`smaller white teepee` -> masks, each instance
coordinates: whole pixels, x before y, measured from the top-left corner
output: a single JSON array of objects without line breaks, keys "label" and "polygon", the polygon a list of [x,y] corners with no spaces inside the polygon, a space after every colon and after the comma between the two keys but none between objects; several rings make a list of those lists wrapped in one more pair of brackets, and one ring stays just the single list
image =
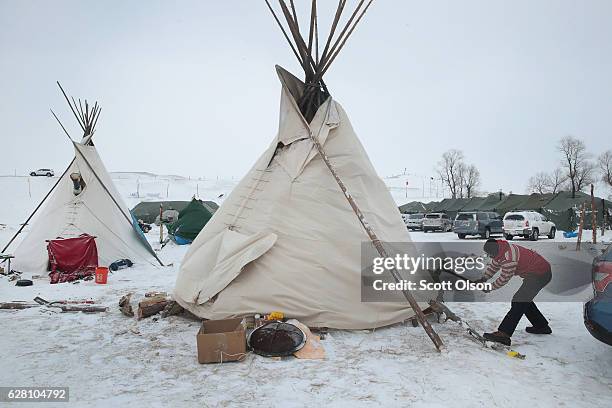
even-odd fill
[{"label": "smaller white teepee", "polygon": [[[14,252],[15,257],[14,270],[33,272],[45,272],[48,266],[47,241],[52,239],[77,237],[83,233],[96,237],[99,265],[107,265],[119,259],[127,258],[136,264],[141,263],[162,264],[142,233],[112,181],[91,139],[99,110],[95,109],[81,111],[75,103],[73,108],[85,135],[81,142],[73,142],[76,156],[48,195],[43,199],[44,205],[39,205],[40,211],[32,224],[25,230],[27,234]],[[76,187],[73,179],[77,179]]]}]

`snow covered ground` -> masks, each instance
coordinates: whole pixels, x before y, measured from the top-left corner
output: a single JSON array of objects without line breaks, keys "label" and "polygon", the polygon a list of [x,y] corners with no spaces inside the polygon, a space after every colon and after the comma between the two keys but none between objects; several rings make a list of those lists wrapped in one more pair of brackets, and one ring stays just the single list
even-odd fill
[{"label": "snow covered ground", "polygon": [[[526,360],[511,358],[502,353],[483,348],[466,335],[463,328],[452,322],[433,324],[448,348],[443,354],[436,352],[423,330],[404,324],[368,331],[332,331],[323,342],[328,357],[323,362],[292,359],[276,361],[250,354],[244,362],[219,365],[201,365],[197,363],[195,338],[200,322],[179,316],[138,321],[122,316],[117,307],[118,299],[127,292],[172,291],[178,266],[187,248],[169,244],[159,254],[170,266],[157,268],[138,266],[111,274],[108,285],[97,285],[91,281],[74,284],[49,285],[47,279],[36,279],[33,287],[16,287],[0,276],[0,301],[31,300],[37,295],[47,299],[92,299],[109,307],[109,312],[95,315],[60,313],[44,308],[0,312],[0,351],[0,386],[70,386],[70,406],[232,406],[236,405],[285,406],[325,405],[340,406],[492,407],[532,406],[612,407],[612,349],[592,338],[582,324],[582,303],[541,304],[542,311],[550,320],[555,334],[541,337],[525,334],[523,321],[513,339],[514,348],[527,356]],[[144,197],[152,199],[189,199],[194,195],[217,201],[217,197],[230,191],[235,181],[192,180],[171,176],[123,173],[114,175],[117,186],[131,208]],[[4,244],[50,186],[54,179],[38,178],[0,177],[0,244]],[[479,330],[494,330],[507,310],[506,303],[452,304],[451,308]],[[454,234],[413,232],[414,241],[458,239]],[[148,236],[155,249],[158,231],[154,229]]]}]

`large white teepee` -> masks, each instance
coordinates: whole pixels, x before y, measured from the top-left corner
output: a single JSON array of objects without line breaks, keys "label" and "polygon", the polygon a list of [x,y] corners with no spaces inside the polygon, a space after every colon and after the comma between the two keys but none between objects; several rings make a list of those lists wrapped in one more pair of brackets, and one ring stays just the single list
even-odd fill
[{"label": "large white teepee", "polygon": [[[14,269],[19,271],[38,272],[46,271],[48,266],[47,244],[46,240],[77,237],[82,234],[94,235],[98,253],[99,265],[107,265],[119,259],[128,258],[135,264],[146,263],[161,265],[160,261],[135,222],[129,210],[116,189],[91,140],[97,116],[94,109],[81,112],[76,103],[73,109],[86,134],[81,142],[74,142],[75,156],[72,162],[37,209],[40,208],[28,229],[24,230],[25,236],[14,252],[15,258]],[[77,191],[70,176],[80,176]]]},{"label": "large white teepee", "polygon": [[269,147],[218,210],[193,243],[182,263],[175,287],[176,300],[184,307],[198,316],[214,319],[280,310],[310,326],[344,328],[372,328],[401,321],[414,313],[405,303],[361,303],[360,246],[368,238],[346,198],[311,141],[310,131],[316,135],[343,182],[382,241],[395,242],[409,242],[409,236],[396,205],[382,180],[378,177],[345,112],[331,97],[319,107],[309,126],[303,118],[293,95],[302,95],[304,84],[279,66],[278,71],[282,86],[279,131]]},{"label": "large white teepee", "polygon": [[[384,183],[377,175],[344,110],[330,95],[323,76],[373,1],[360,0],[343,27],[338,25],[347,1],[339,1],[323,50],[319,53],[319,28],[317,16],[317,0],[311,0],[308,36],[302,36],[294,2],[278,1],[288,29],[283,26],[270,2],[265,1],[305,73],[305,82],[301,81],[282,68],[277,67],[282,86],[279,131],[272,143],[200,233],[185,256],[177,278],[175,296],[182,306],[199,316],[214,319],[279,310],[312,326],[342,328],[368,328],[399,322],[413,313],[439,351],[444,345],[427,320],[412,293],[406,290],[401,293],[407,302],[361,302],[361,269],[368,270],[367,265],[361,265],[361,246],[364,241],[382,258],[389,256],[383,241],[409,243],[409,236],[394,202]],[[397,270],[391,268],[390,273],[396,283],[404,279]]]}]

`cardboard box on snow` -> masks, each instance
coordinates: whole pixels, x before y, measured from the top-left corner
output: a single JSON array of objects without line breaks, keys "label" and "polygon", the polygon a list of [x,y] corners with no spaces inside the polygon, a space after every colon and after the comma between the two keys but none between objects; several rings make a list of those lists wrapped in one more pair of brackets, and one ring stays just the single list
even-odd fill
[{"label": "cardboard box on snow", "polygon": [[244,356],[246,352],[246,321],[242,318],[214,320],[204,321],[197,335],[197,344],[198,360],[200,364],[209,363],[216,363],[241,360]]}]

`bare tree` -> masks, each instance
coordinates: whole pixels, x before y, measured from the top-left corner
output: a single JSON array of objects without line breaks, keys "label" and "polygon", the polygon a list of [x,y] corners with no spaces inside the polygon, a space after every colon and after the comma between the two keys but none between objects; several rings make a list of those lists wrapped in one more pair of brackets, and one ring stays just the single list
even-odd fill
[{"label": "bare tree", "polygon": [[581,191],[586,188],[591,184],[595,183],[596,170],[597,168],[596,164],[590,161],[585,161],[582,165],[577,168],[576,181],[576,191]]},{"label": "bare tree", "polygon": [[598,160],[599,170],[601,171],[602,181],[612,188],[612,150],[608,150],[599,156]]},{"label": "bare tree", "polygon": [[549,192],[555,194],[560,190],[562,185],[566,182],[567,179],[562,168],[556,168],[549,177]]},{"label": "bare tree", "polygon": [[451,149],[443,154],[442,159],[438,164],[437,171],[443,183],[449,188],[452,198],[456,198],[461,188],[461,176],[464,156],[462,152],[455,149]]},{"label": "bare tree", "polygon": [[539,172],[532,176],[529,180],[527,189],[529,193],[537,193],[542,194],[550,192],[551,178],[549,174],[545,172]]},{"label": "bare tree", "polygon": [[551,193],[556,194],[567,179],[562,168],[557,168],[552,173],[542,172],[537,173],[529,179],[527,190],[528,193],[536,193],[540,194]]},{"label": "bare tree", "polygon": [[475,189],[479,186],[481,181],[480,177],[480,173],[474,164],[467,166],[465,173],[464,182],[467,198],[471,198],[475,193]]},{"label": "bare tree", "polygon": [[558,148],[562,155],[561,163],[568,181],[574,199],[576,193],[590,184],[595,166],[589,160],[589,155],[586,151],[586,147],[584,142],[571,136],[565,136],[559,143]]},{"label": "bare tree", "polygon": [[461,162],[458,167],[458,194],[457,194],[459,198],[464,198],[465,196],[466,175],[467,171],[467,167],[465,163]]}]

